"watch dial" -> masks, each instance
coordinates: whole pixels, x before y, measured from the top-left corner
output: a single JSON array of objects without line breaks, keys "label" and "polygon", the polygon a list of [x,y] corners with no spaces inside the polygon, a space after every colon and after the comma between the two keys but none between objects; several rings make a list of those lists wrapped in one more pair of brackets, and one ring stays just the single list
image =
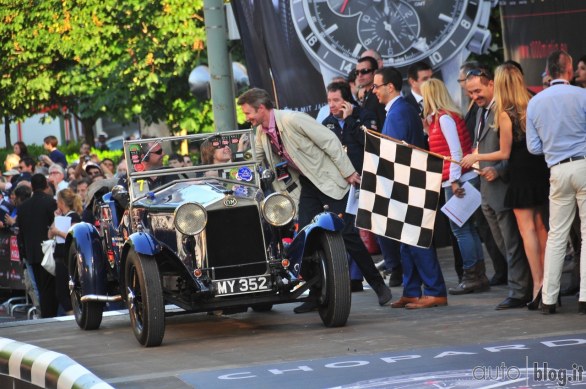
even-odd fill
[{"label": "watch dial", "polygon": [[302,43],[315,59],[334,71],[345,74],[354,67],[361,52],[369,48],[379,51],[383,57],[385,64],[394,66],[404,71],[410,64],[427,58],[435,69],[459,51],[473,32],[480,4],[489,0],[380,0],[376,1],[352,0],[291,0],[292,18]]},{"label": "watch dial", "polygon": [[418,15],[414,8],[409,4],[404,1],[395,2],[386,0],[377,6],[372,6],[362,13],[358,23],[358,30],[359,38],[364,47],[373,48],[377,50],[384,58],[389,57],[397,57],[406,52],[411,48],[419,41],[420,31],[420,24]]}]

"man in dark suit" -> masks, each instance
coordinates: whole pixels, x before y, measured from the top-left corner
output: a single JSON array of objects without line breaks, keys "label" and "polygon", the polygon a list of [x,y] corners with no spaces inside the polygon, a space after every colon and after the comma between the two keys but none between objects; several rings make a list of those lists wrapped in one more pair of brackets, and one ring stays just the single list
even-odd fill
[{"label": "man in dark suit", "polygon": [[410,92],[405,95],[405,100],[415,107],[420,117],[423,115],[423,99],[420,88],[421,84],[431,78],[433,74],[431,66],[427,63],[423,61],[418,61],[408,67],[408,80],[410,87]]},{"label": "man in dark suit", "polygon": [[361,101],[361,107],[375,113],[376,117],[376,122],[374,123],[366,124],[367,127],[373,130],[380,132],[384,122],[386,114],[384,109],[384,105],[379,102],[372,90],[374,76],[374,72],[378,69],[378,62],[372,57],[367,56],[359,59],[356,66],[356,78],[355,83],[359,90],[359,101]]},{"label": "man in dark suit", "polygon": [[48,272],[42,267],[43,253],[41,249],[41,243],[48,238],[48,230],[54,220],[54,213],[57,207],[54,198],[44,192],[48,185],[47,180],[44,175],[36,174],[31,177],[31,183],[33,194],[31,198],[25,201],[19,206],[17,211],[18,217],[19,231],[18,238],[25,252],[21,254],[21,258],[24,258],[26,265],[32,267],[39,294],[41,314],[42,318],[53,317],[57,315],[58,303],[56,296],[55,281],[55,277]]},{"label": "man in dark suit", "polygon": [[[478,231],[482,240],[491,259],[493,266],[494,274],[490,281],[490,286],[503,285],[507,283],[507,262],[501,250],[495,241],[485,216],[480,207],[474,214],[476,221]],[[468,107],[464,118],[471,139],[475,139],[476,134],[478,113],[480,109],[478,105],[470,98],[467,107]],[[468,61],[461,65],[459,71],[458,81],[464,93],[468,95],[466,88],[466,76],[469,71],[476,69],[485,68],[476,61]]]},{"label": "man in dark suit", "polygon": [[[400,253],[403,270],[403,296],[398,300],[390,305],[394,308],[416,309],[447,305],[447,292],[443,276],[434,246],[428,249],[412,246],[386,238],[381,240],[393,250],[400,244]],[[401,97],[402,77],[399,71],[392,67],[385,67],[375,72],[373,90],[380,102],[385,105],[387,113],[382,132],[383,134],[419,147],[424,147],[422,121],[414,108]],[[421,288],[423,284],[423,295]]]},{"label": "man in dark suit", "polygon": [[[508,266],[508,282],[509,292],[508,297],[497,306],[496,310],[525,307],[532,294],[530,286],[530,273],[521,238],[513,211],[504,205],[504,198],[508,188],[507,177],[508,160],[503,161],[480,161],[481,177],[481,207],[489,225],[496,243],[505,254]],[[490,126],[494,121],[494,84],[492,72],[487,69],[475,69],[467,73],[466,80],[466,88],[472,99],[480,108],[477,116],[474,146],[480,154],[495,152],[500,149],[499,132]]]}]

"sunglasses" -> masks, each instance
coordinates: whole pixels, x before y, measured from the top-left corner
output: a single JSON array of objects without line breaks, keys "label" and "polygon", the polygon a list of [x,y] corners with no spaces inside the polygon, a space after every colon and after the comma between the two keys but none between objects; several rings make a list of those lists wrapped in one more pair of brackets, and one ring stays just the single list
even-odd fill
[{"label": "sunglasses", "polygon": [[373,72],[375,70],[373,69],[361,69],[359,70],[355,70],[356,77],[357,76],[361,74],[361,75],[365,75]]},{"label": "sunglasses", "polygon": [[150,154],[154,154],[161,155],[163,154],[163,150],[161,149],[160,149],[156,151],[151,151]]},{"label": "sunglasses", "polygon": [[473,70],[469,70],[466,74],[466,80],[473,76],[489,78],[489,76],[483,71],[479,69],[471,69]]}]

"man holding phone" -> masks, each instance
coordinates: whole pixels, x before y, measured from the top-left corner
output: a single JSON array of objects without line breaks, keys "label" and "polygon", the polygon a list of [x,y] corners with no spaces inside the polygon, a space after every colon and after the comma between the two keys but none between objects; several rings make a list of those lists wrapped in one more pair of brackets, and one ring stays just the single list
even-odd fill
[{"label": "man holding phone", "polygon": [[[353,166],[357,172],[361,173],[364,159],[364,141],[365,137],[361,127],[363,125],[369,126],[370,123],[376,121],[376,115],[369,110],[360,108],[357,103],[353,98],[349,84],[345,82],[332,82],[327,87],[327,98],[330,115],[321,123],[334,132],[341,142]],[[351,288],[353,292],[362,291],[363,287],[362,282],[363,276],[353,259],[349,256],[349,263],[351,283]]]}]

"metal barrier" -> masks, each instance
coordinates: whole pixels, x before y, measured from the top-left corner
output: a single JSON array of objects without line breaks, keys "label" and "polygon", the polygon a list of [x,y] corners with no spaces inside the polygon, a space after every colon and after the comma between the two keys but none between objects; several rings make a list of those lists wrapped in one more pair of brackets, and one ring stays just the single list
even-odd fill
[{"label": "metal barrier", "polygon": [[40,388],[63,389],[114,389],[110,385],[104,382],[88,370],[67,356],[62,354],[6,338],[0,337],[0,383],[4,382],[3,387],[9,382],[10,387],[19,387],[16,382],[27,382]]}]

